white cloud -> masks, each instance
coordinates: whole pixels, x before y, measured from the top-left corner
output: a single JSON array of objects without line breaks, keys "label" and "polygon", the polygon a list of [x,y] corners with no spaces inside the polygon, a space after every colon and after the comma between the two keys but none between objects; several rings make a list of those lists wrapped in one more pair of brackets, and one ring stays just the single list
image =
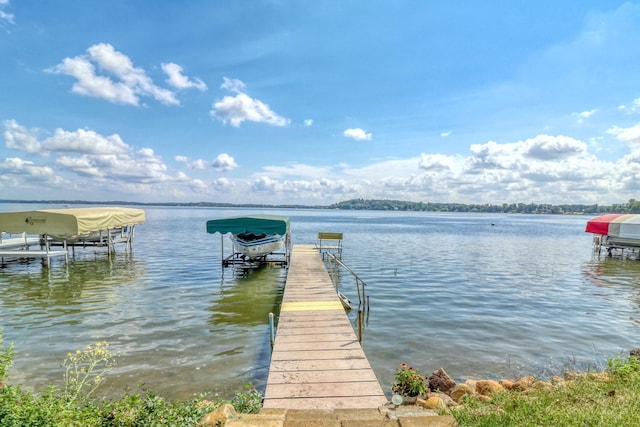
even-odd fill
[{"label": "white cloud", "polygon": [[115,134],[105,137],[93,131],[80,129],[71,132],[60,129],[56,129],[53,136],[40,140],[38,138],[39,131],[35,129],[28,129],[20,125],[14,120],[3,121],[6,130],[2,133],[8,148],[36,154],[47,155],[56,152],[70,152],[92,154],[123,154],[131,149],[121,139],[119,135]]},{"label": "white cloud", "polygon": [[449,131],[441,133],[441,137],[447,137],[451,135],[452,133],[452,131]]},{"label": "white cloud", "polygon": [[5,129],[3,135],[5,142],[7,148],[25,151],[31,153],[39,153],[41,150],[41,145],[37,137],[37,130],[33,129],[30,130],[20,125],[14,120],[5,120],[3,123]]},{"label": "white cloud", "polygon": [[198,170],[203,170],[207,168],[209,163],[205,160],[201,159],[197,159],[189,163],[188,167],[191,169]]},{"label": "white cloud", "polygon": [[635,113],[640,111],[640,97],[633,100],[630,106],[627,106],[623,104],[618,107],[620,110],[625,111],[629,114]]},{"label": "white cloud", "polygon": [[305,119],[304,122],[304,126],[307,127],[312,126],[314,121],[311,119]]},{"label": "white cloud", "polygon": [[610,140],[613,136],[628,143],[631,152],[615,162],[601,161],[589,152],[585,142],[563,135],[539,135],[521,141],[501,143],[494,141],[470,145],[468,155],[449,155],[438,153],[424,153],[411,157],[381,160],[356,167],[344,164],[320,166],[301,163],[267,165],[248,178],[207,178],[207,169],[230,170],[237,167],[235,160],[225,152],[212,161],[175,156],[175,163],[200,175],[191,177],[184,171],[171,171],[154,150],[147,147],[134,149],[116,134],[104,135],[85,129],[73,131],[57,129],[45,137],[38,137],[46,131],[26,128],[12,119],[4,122],[3,136],[8,149],[27,152],[32,158],[24,160],[16,156],[0,158],[0,189],[16,189],[12,195],[33,194],[36,198],[49,193],[65,198],[57,191],[69,191],[66,197],[92,199],[94,194],[126,195],[124,199],[158,201],[180,199],[192,201],[196,196],[235,203],[302,204],[325,204],[352,198],[388,198],[419,201],[473,203],[566,203],[566,195],[571,193],[571,203],[616,203],[636,197],[640,187],[640,125],[627,128],[614,127],[609,130]]},{"label": "white cloud", "polygon": [[74,152],[90,154],[123,154],[130,150],[130,147],[122,141],[119,135],[115,134],[106,137],[99,134],[94,131],[90,131],[79,129],[72,132],[56,129],[53,136],[44,140],[41,145],[42,150],[46,152]]},{"label": "white cloud", "polygon": [[163,63],[161,66],[163,70],[168,76],[167,82],[172,86],[179,89],[194,88],[204,92],[207,88],[205,83],[201,79],[197,78],[191,79],[182,73],[183,69],[180,65],[173,63]]},{"label": "white cloud", "polygon": [[573,117],[576,117],[578,123],[582,123],[587,119],[594,115],[598,110],[599,109],[592,109],[594,110],[590,110],[572,114]]},{"label": "white cloud", "polygon": [[231,92],[238,93],[243,93],[245,89],[246,85],[241,80],[237,79],[231,79],[227,77],[223,77],[223,82],[221,86],[220,85],[221,88]]},{"label": "white cloud", "polygon": [[192,191],[197,192],[202,192],[202,191],[207,189],[208,187],[205,183],[205,182],[199,179],[194,179],[189,181],[189,186]]},{"label": "white cloud", "polygon": [[[87,55],[66,58],[59,64],[46,70],[46,71],[58,74],[64,74],[76,78],[76,82],[72,85],[72,92],[82,95],[101,98],[114,103],[126,104],[139,106],[141,96],[149,96],[166,105],[179,105],[180,103],[172,91],[156,86],[143,69],[134,66],[130,58],[120,52],[116,51],[112,45],[104,43],[100,43],[87,48]],[[106,74],[100,76],[97,72],[96,67],[101,71]],[[116,77],[116,82],[111,78]]]},{"label": "white cloud", "polygon": [[28,194],[41,194],[43,188],[47,188],[48,185],[57,188],[66,184],[65,180],[60,177],[56,173],[51,167],[38,165],[31,161],[22,159],[17,157],[9,157],[0,160],[0,188],[3,188],[3,194],[8,195],[11,189],[16,189],[15,197],[24,197]]},{"label": "white cloud", "polygon": [[252,189],[256,191],[263,192],[267,191],[270,192],[275,191],[278,183],[270,178],[265,176],[263,176],[254,180],[252,184]]},{"label": "white cloud", "polygon": [[309,204],[323,205],[330,202],[326,201],[336,198],[340,200],[347,198],[355,197],[362,192],[362,185],[358,184],[352,184],[343,179],[330,179],[326,178],[306,180],[283,180],[273,179],[266,176],[261,176],[250,182],[250,190],[256,192],[258,197],[262,196],[266,203],[273,204],[304,204],[299,201],[304,200]]},{"label": "white cloud", "polygon": [[234,169],[238,167],[236,163],[234,158],[225,153],[222,153],[216,157],[216,159],[212,162],[212,166],[219,171],[229,171]]},{"label": "white cloud", "polygon": [[102,177],[106,176],[106,173],[100,169],[98,164],[88,156],[76,157],[66,156],[62,156],[55,161],[59,165],[67,169],[71,170],[80,175],[95,177]]},{"label": "white cloud", "polygon": [[2,171],[2,175],[16,174],[25,175],[32,177],[41,177],[45,176],[47,177],[55,175],[53,169],[47,166],[38,166],[33,162],[14,157],[12,158],[4,158],[0,164],[0,171]]},{"label": "white cloud", "polygon": [[218,191],[227,192],[232,190],[234,186],[232,182],[227,178],[223,177],[221,177],[212,181],[212,186]]},{"label": "white cloud", "polygon": [[265,123],[276,126],[285,126],[289,124],[290,120],[280,116],[271,110],[270,106],[257,99],[254,99],[242,91],[245,87],[244,83],[239,80],[225,78],[221,88],[237,93],[235,96],[225,96],[221,100],[214,103],[210,112],[211,116],[219,119],[225,123],[230,122],[232,126],[239,127],[243,121],[250,121],[260,123]]},{"label": "white cloud", "polygon": [[453,160],[450,156],[446,156],[441,154],[425,154],[423,153],[418,164],[419,168],[424,170],[431,171],[450,170],[452,167]]},{"label": "white cloud", "polygon": [[8,0],[6,1],[0,1],[0,27],[5,26],[5,24],[15,24],[14,15],[3,10],[4,7],[9,4]]},{"label": "white cloud", "polygon": [[372,133],[369,133],[360,128],[349,128],[344,131],[343,134],[345,137],[353,139],[358,141],[371,140],[372,138]]},{"label": "white cloud", "polygon": [[633,148],[640,148],[640,123],[628,128],[623,128],[615,126],[606,131],[608,133],[614,135],[618,138],[617,139],[627,144]]},{"label": "white cloud", "polygon": [[[3,174],[3,184],[27,173],[42,176],[47,182],[41,183],[40,192],[47,191],[48,186],[53,186],[63,181],[67,183],[64,189],[90,195],[94,192],[114,191],[127,193],[127,190],[140,193],[146,192],[162,194],[167,186],[175,185],[186,180],[189,185],[199,186],[191,183],[192,179],[183,174],[171,175],[163,161],[151,148],[145,147],[135,150],[123,141],[117,134],[105,136],[89,130],[66,131],[58,128],[51,137],[40,139],[37,130],[29,130],[12,120],[4,122],[5,130],[3,135],[8,148],[33,153],[44,154],[51,158],[56,174],[50,166],[42,166],[15,158],[7,158],[2,162]],[[154,189],[157,184],[162,186]]]},{"label": "white cloud", "polygon": [[534,138],[524,141],[523,145],[525,152],[525,156],[543,160],[553,160],[586,153],[587,148],[587,144],[570,137],[560,135],[560,136],[539,135]]},{"label": "white cloud", "polygon": [[196,170],[203,170],[209,167],[209,163],[205,160],[201,159],[192,160],[185,156],[175,156],[175,161],[186,164],[189,169]]}]

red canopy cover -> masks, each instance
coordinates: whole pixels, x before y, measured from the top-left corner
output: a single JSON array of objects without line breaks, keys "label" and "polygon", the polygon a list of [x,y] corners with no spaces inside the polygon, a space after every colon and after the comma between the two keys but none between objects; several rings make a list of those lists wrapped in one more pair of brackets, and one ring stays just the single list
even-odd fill
[{"label": "red canopy cover", "polygon": [[605,214],[592,219],[587,222],[586,228],[585,232],[607,236],[631,239],[640,239],[640,215],[634,214]]},{"label": "red canopy cover", "polygon": [[609,228],[609,224],[614,220],[625,215],[621,214],[605,214],[592,219],[587,222],[586,228],[586,232],[595,234],[604,235],[608,235]]}]

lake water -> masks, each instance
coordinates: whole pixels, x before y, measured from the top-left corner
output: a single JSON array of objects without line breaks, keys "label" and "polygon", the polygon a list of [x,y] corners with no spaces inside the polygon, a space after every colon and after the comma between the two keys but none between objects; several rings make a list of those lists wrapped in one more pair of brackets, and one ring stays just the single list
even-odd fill
[{"label": "lake water", "polygon": [[[363,330],[363,348],[385,391],[389,392],[395,368],[405,361],[427,374],[442,366],[454,379],[510,377],[529,374],[544,378],[571,369],[604,368],[607,357],[619,356],[640,345],[640,261],[593,255],[591,235],[584,232],[587,216],[422,213],[318,210],[272,210],[145,207],[147,222],[137,227],[132,252],[120,248],[111,260],[102,249],[78,250],[68,265],[56,258],[49,270],[38,261],[11,263],[0,269],[0,328],[4,329],[5,345],[14,342],[15,355],[9,381],[38,389],[63,383],[62,363],[67,353],[105,339],[117,355],[117,365],[99,390],[102,395],[120,396],[127,387],[135,391],[145,388],[172,399],[186,399],[204,392],[227,394],[250,382],[263,391],[268,373],[270,351],[268,314],[277,313],[287,271],[277,266],[243,272],[221,267],[221,236],[206,234],[206,220],[261,212],[290,216],[293,244],[314,244],[318,231],[343,231],[343,261],[366,282],[371,307]],[[341,273],[341,290],[356,301],[355,281],[345,272]],[[0,211],[28,210],[58,206],[0,204]]]}]

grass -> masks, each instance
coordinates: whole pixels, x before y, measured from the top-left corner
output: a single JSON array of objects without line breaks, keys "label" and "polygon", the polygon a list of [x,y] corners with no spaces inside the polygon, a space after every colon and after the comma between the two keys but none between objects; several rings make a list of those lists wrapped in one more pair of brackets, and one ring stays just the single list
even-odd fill
[{"label": "grass", "polygon": [[640,425],[640,363],[636,357],[632,356],[626,359],[610,359],[605,373],[585,373],[569,375],[570,380],[555,387],[532,389],[525,392],[503,391],[496,393],[488,401],[484,402],[471,398],[465,401],[464,405],[452,410],[451,414],[461,426],[608,426],[623,427]]}]

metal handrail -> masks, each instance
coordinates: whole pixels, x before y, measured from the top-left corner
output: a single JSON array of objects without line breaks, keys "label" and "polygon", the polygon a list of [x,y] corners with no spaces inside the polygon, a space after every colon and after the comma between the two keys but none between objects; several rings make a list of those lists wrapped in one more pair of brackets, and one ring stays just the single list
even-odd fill
[{"label": "metal handrail", "polygon": [[365,308],[367,315],[367,320],[370,307],[369,303],[369,299],[365,291],[366,283],[350,268],[339,258],[332,253],[326,252],[328,257],[327,261],[329,265],[329,274],[336,291],[338,291],[338,266],[342,267],[354,277],[356,282],[356,288],[358,295],[359,302],[358,307],[358,339],[360,343],[362,340],[362,330],[364,321],[365,321],[364,317]]}]

